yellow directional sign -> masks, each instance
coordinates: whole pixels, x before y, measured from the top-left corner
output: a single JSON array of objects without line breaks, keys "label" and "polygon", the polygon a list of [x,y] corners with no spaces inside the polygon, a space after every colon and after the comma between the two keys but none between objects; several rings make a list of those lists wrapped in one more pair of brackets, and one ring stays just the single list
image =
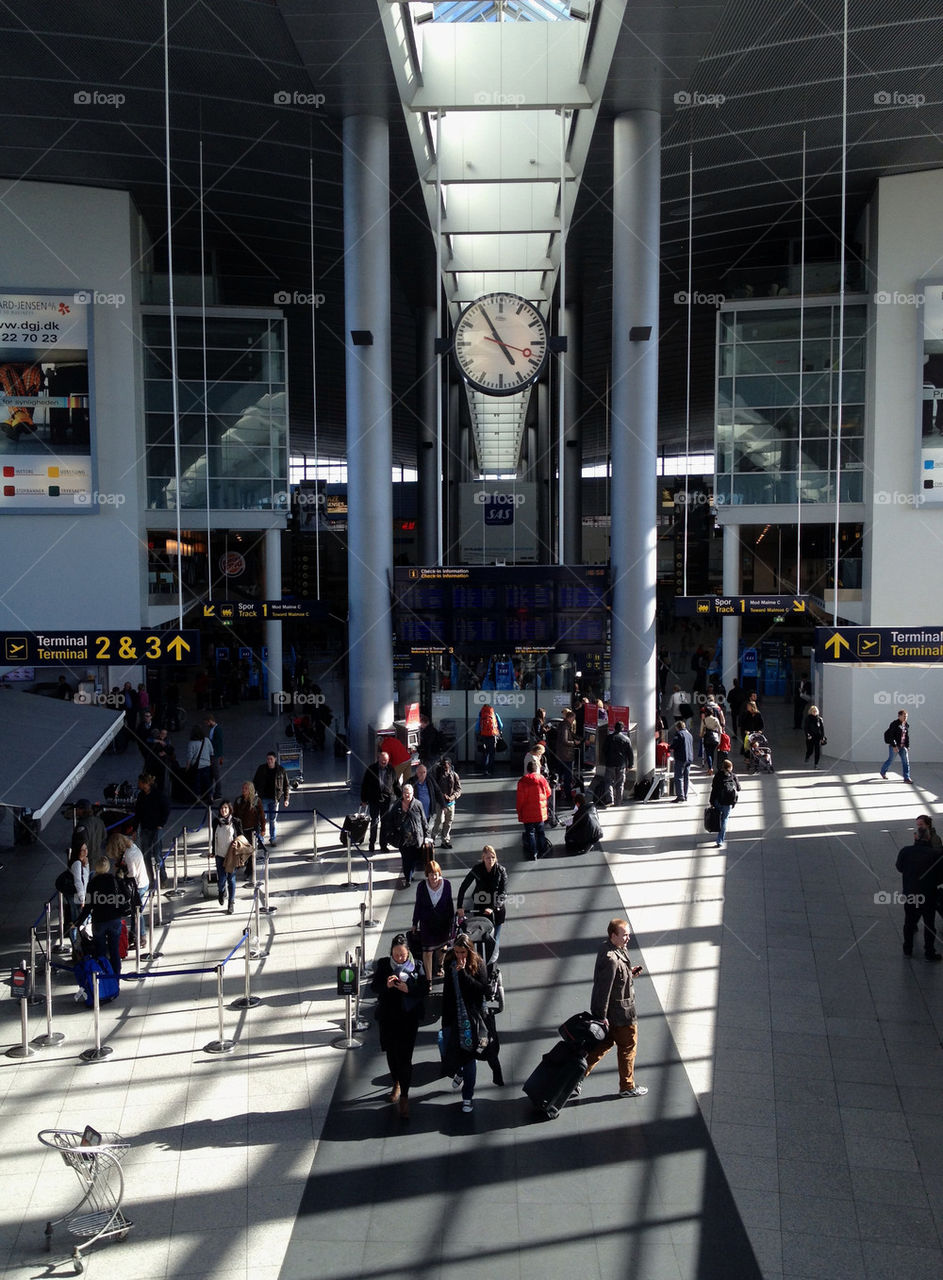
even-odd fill
[{"label": "yellow directional sign", "polygon": [[203,608],[203,617],[208,619],[215,617],[215,605],[210,603],[204,603]]},{"label": "yellow directional sign", "polygon": [[798,613],[805,612],[806,608],[806,601],[803,599],[795,599],[792,603],[792,611]]},{"label": "yellow directional sign", "polygon": [[2,633],[4,661],[18,665],[40,665],[66,663],[122,665],[186,665],[198,663],[200,651],[199,632],[194,629],[182,631],[135,630],[117,631],[62,628],[43,632],[27,633]]},{"label": "yellow directional sign", "polygon": [[836,659],[840,656],[841,648],[850,649],[849,642],[836,631],[825,643],[826,650],[832,648],[833,657]]}]

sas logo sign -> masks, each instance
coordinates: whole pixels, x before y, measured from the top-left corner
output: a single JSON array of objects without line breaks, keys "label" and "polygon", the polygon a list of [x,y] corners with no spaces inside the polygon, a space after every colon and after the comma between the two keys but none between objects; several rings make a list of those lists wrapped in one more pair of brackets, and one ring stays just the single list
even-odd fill
[{"label": "sas logo sign", "polygon": [[473,498],[474,504],[483,507],[484,525],[489,526],[499,526],[506,527],[512,525],[514,521],[514,508],[525,503],[525,495],[521,493],[488,492],[479,490],[474,493]]}]

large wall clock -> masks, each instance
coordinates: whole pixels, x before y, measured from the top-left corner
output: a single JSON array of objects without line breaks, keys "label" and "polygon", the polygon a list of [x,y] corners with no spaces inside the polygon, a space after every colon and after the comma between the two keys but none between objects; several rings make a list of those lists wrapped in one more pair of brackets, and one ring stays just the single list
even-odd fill
[{"label": "large wall clock", "polygon": [[465,309],[456,325],[454,335],[454,357],[461,374],[473,388],[487,395],[500,396],[519,392],[534,382],[540,374],[547,356],[548,340],[546,323],[536,307],[521,296],[507,293],[492,293],[479,298]]}]

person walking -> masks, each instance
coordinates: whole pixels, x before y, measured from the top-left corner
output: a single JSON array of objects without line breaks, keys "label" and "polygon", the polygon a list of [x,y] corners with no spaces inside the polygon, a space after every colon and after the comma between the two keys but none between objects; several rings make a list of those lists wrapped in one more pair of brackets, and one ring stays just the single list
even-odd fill
[{"label": "person walking", "polygon": [[895,753],[899,755],[903,773],[903,780],[908,783],[913,783],[910,774],[909,749],[910,742],[909,733],[908,714],[906,710],[900,710],[896,719],[890,723],[884,734],[884,741],[889,747],[888,756],[880,771],[881,777],[886,780],[888,770],[893,762]]},{"label": "person walking", "polygon": [[423,846],[428,836],[428,827],[424,811],[419,801],[415,799],[412,784],[407,783],[403,785],[400,803],[391,810],[389,819],[391,835],[395,836],[401,856],[401,875],[397,884],[397,888],[407,888],[411,882],[417,863],[421,860]]},{"label": "person walking", "polygon": [[369,852],[375,851],[378,831],[378,826],[382,849],[386,851],[388,847],[385,829],[385,820],[393,805],[394,799],[400,788],[387,751],[381,748],[378,752],[376,760],[365,768],[361,783],[360,794],[360,804],[367,806],[370,817],[369,840]]},{"label": "person walking", "polygon": [[805,763],[813,758],[813,767],[816,771],[819,767],[821,748],[827,741],[824,724],[817,705],[809,705],[808,713],[805,718],[804,726],[806,746]]},{"label": "person walking", "polygon": [[494,765],[497,742],[503,731],[503,723],[497,711],[491,704],[486,702],[481,706],[476,724],[476,732],[483,755],[483,772],[485,776],[492,776],[494,771]]},{"label": "person walking", "polygon": [[186,767],[188,784],[194,803],[206,804],[210,800],[212,787],[211,746],[201,726],[194,726],[188,740]]},{"label": "person walking", "polygon": [[443,877],[441,865],[433,859],[426,864],[424,880],[417,887],[412,927],[419,932],[423,963],[427,979],[431,982],[443,978],[442,956],[450,941],[455,914],[451,882]]},{"label": "person walking", "polygon": [[938,896],[937,884],[943,869],[943,852],[933,840],[932,826],[922,814],[917,820],[913,843],[899,850],[895,868],[901,873],[904,902],[903,954],[908,957],[913,954],[913,944],[921,919],[924,926],[924,957],[929,962],[940,962],[943,956],[936,948],[935,918]]},{"label": "person walking", "polygon": [[256,852],[258,848],[264,848],[265,814],[262,803],[257,794],[253,783],[247,780],[242,783],[241,794],[233,803],[233,814],[241,824],[243,834],[252,844],[252,854],[246,861],[244,879],[250,882],[254,880],[254,875]]},{"label": "person walking", "polygon": [[436,768],[434,776],[442,798],[442,805],[437,813],[432,835],[433,840],[443,848],[452,849],[451,834],[457,800],[462,794],[461,779],[448,757],[443,757]]},{"label": "person walking", "polygon": [[459,888],[456,912],[459,929],[466,915],[464,904],[466,895],[471,888],[472,913],[488,918],[493,924],[495,941],[499,942],[501,929],[506,917],[506,902],[508,879],[507,869],[499,863],[496,851],[492,845],[484,845],[482,852],[482,857],[468,872]]},{"label": "person walking", "polygon": [[420,762],[415,767],[414,773],[409,780],[413,788],[414,796],[421,803],[426,818],[427,826],[431,829],[434,823],[438,824],[444,804],[443,796],[437,782],[424,763]]},{"label": "person walking", "polygon": [[714,776],[710,794],[709,802],[720,814],[720,824],[716,841],[716,847],[723,847],[726,841],[727,825],[731,809],[736,805],[740,789],[740,785],[734,771],[733,762],[727,759]]},{"label": "person walking", "polygon": [[679,718],[675,723],[675,729],[669,745],[674,760],[673,781],[675,792],[675,803],[685,802],[688,797],[690,771],[694,756],[693,739],[684,720]]},{"label": "person walking", "polygon": [[[633,1098],[646,1096],[648,1087],[636,1084],[634,1070],[637,1047],[637,1019],[633,979],[643,972],[643,966],[632,966],[628,955],[629,927],[625,919],[615,918],[608,923],[606,941],[597,953],[590,1009],[593,1018],[606,1024],[608,1034],[587,1052],[587,1077],[614,1045],[618,1048],[619,1098]],[[573,1094],[578,1096],[582,1088],[579,1084]]]},{"label": "person walking", "polygon": [[411,1087],[413,1066],[412,1060],[419,1027],[423,1017],[423,1000],[429,989],[428,981],[422,967],[408,949],[406,934],[399,933],[392,938],[390,957],[382,957],[377,961],[371,983],[372,989],[377,996],[376,1019],[379,1029],[380,1047],[385,1053],[392,1080],[389,1101],[397,1105],[401,1119],[409,1119],[409,1092]]},{"label": "person walking", "polygon": [[714,768],[715,754],[720,742],[720,736],[723,729],[718,716],[713,712],[709,704],[702,708],[700,727],[702,750],[705,766],[711,773]]},{"label": "person walking", "polygon": [[148,866],[152,858],[160,858],[161,832],[168,819],[170,810],[169,802],[164,794],[157,788],[154,776],[144,772],[138,779],[138,792],[135,803],[134,819],[139,846]]},{"label": "person walking", "polygon": [[534,860],[551,849],[552,845],[546,836],[543,823],[547,821],[550,783],[537,772],[536,762],[531,760],[524,775],[517,783],[516,804],[518,819],[524,828],[523,841],[528,860]]},{"label": "person walking", "polygon": [[439,1047],[444,1074],[451,1076],[452,1089],[462,1089],[462,1112],[471,1113],[474,1108],[473,1100],[477,1074],[476,1053],[480,1050],[483,1008],[488,989],[485,965],[467,934],[459,933],[445,958]]},{"label": "person walking", "polygon": [[253,785],[263,805],[267,820],[270,847],[275,847],[277,839],[277,817],[280,804],[288,808],[290,791],[286,770],[278,763],[276,751],[268,751],[264,765],[260,765],[253,778]]},{"label": "person walking", "polygon": [[582,739],[577,731],[577,722],[575,712],[569,708],[564,711],[562,723],[557,731],[554,749],[554,753],[559,765],[560,779],[566,802],[572,804],[573,779],[574,765],[577,759],[577,751]]},{"label": "person walking", "polygon": [[212,825],[212,844],[217,872],[218,902],[221,907],[228,894],[227,914],[233,914],[236,888],[236,870],[234,866],[227,867],[227,855],[233,841],[243,834],[242,824],[235,816],[229,801],[222,801]]}]

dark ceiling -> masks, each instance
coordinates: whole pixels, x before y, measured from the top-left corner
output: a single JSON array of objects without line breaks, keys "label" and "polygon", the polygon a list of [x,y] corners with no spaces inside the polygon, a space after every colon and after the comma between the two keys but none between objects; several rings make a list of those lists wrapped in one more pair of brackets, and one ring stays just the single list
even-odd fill
[{"label": "dark ceiling", "polygon": [[[569,238],[569,276],[583,309],[584,459],[604,457],[611,297],[611,119],[617,112],[639,107],[660,110],[664,119],[662,173],[661,439],[669,450],[684,438],[687,310],[674,300],[691,276],[696,294],[763,295],[785,283],[798,259],[803,159],[806,166],[806,255],[809,262],[837,261],[840,237],[843,50],[841,0],[740,0],[712,3],[629,4]],[[176,271],[199,271],[201,142],[206,249],[226,303],[271,306],[277,293],[309,294],[313,234],[315,288],[325,299],[317,314],[318,432],[322,450],[342,457],[344,445],[342,141],[344,115],[366,111],[389,117],[391,129],[394,378],[398,399],[394,421],[394,457],[405,464],[414,460],[417,309],[435,299],[432,243],[374,0],[170,0],[171,171]],[[155,271],[166,270],[163,6],[155,0],[124,6],[91,0],[6,0],[0,10],[6,76],[0,112],[0,192],[25,179],[116,187],[129,190],[153,240]],[[941,164],[943,15],[937,0],[856,0],[851,9],[847,93],[847,222],[849,242],[879,176]],[[693,312],[691,441],[708,447],[712,437],[712,359],[715,307],[703,302]],[[312,398],[309,310],[290,305],[292,443],[311,438]],[[693,239],[688,232],[689,171],[693,190]],[[313,228],[309,193],[313,169]]]}]

